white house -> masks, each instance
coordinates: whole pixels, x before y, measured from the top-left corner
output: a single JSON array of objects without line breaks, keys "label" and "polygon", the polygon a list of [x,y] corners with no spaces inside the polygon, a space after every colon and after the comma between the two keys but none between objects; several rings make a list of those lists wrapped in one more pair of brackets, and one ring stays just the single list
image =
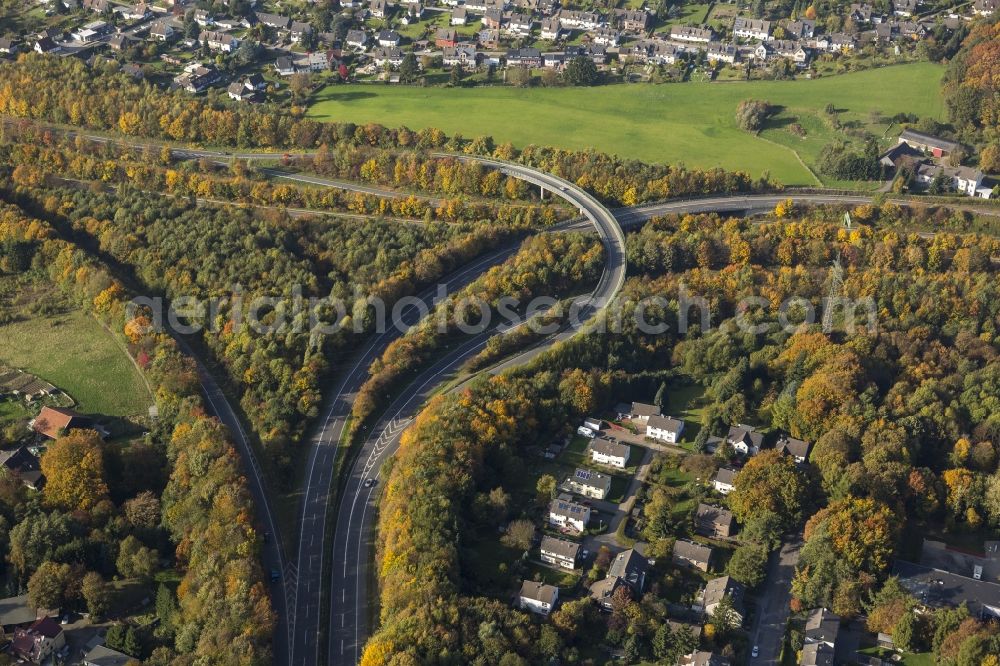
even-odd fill
[{"label": "white house", "polygon": [[714,489],[721,494],[726,495],[733,491],[735,487],[735,478],[738,470],[728,467],[722,467],[717,472],[712,481]]},{"label": "white house", "polygon": [[526,581],[522,583],[518,598],[520,608],[544,615],[548,615],[555,607],[558,601],[558,595],[559,591],[557,587],[534,581]]},{"label": "white house", "polygon": [[760,41],[769,41],[771,33],[771,25],[770,21],[760,19],[737,17],[734,20],[733,33],[735,37],[743,39],[752,39]]},{"label": "white house", "polygon": [[573,529],[578,532],[584,531],[589,521],[591,511],[589,507],[573,502],[567,499],[558,498],[551,501],[549,506],[548,523],[553,526]]},{"label": "white house", "polygon": [[562,489],[594,499],[601,500],[605,499],[610,489],[612,480],[610,476],[591,470],[583,468],[577,468],[571,476],[567,477],[563,484]]},{"label": "white house", "polygon": [[592,461],[597,463],[611,466],[622,469],[626,466],[630,453],[630,447],[622,443],[603,438],[597,438],[590,443],[589,447]]},{"label": "white house", "polygon": [[789,437],[784,437],[777,442],[775,447],[780,453],[793,457],[796,463],[800,464],[805,463],[808,458],[811,447],[810,443],[805,441]]},{"label": "white house", "polygon": [[550,536],[543,536],[540,546],[540,557],[543,562],[556,565],[562,568],[570,570],[575,569],[576,561],[580,548],[580,544],[571,541]]},{"label": "white house", "polygon": [[661,441],[672,444],[676,444],[679,440],[684,428],[684,422],[678,419],[657,415],[653,415],[648,418],[646,425],[646,436]]},{"label": "white house", "polygon": [[763,434],[754,430],[752,426],[739,424],[730,428],[726,440],[728,444],[732,446],[737,453],[743,456],[752,456],[758,454],[763,440]]}]

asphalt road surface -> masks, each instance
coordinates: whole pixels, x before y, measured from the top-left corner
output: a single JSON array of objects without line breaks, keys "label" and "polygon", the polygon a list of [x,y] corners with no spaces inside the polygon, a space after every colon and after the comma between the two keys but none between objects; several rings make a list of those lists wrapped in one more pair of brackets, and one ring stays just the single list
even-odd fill
[{"label": "asphalt road surface", "polygon": [[790,609],[791,593],[791,584],[795,569],[798,563],[800,550],[802,545],[801,536],[797,535],[784,542],[779,550],[770,556],[766,578],[758,601],[757,612],[752,633],[752,644],[759,646],[759,656],[752,662],[756,664],[778,664]]}]

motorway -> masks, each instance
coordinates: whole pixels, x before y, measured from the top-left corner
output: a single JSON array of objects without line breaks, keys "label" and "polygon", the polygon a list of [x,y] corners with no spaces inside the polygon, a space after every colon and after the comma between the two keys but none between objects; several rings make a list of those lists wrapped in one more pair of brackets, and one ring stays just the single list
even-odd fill
[{"label": "motorway", "polygon": [[[360,448],[340,488],[334,533],[327,535],[328,509],[335,490],[337,451],[355,395],[367,377],[369,365],[402,330],[391,329],[375,336],[351,359],[350,368],[326,402],[322,414],[308,442],[308,470],[299,528],[298,550],[286,562],[260,468],[236,414],[204,366],[199,366],[203,387],[214,413],[229,427],[244,460],[259,519],[275,536],[264,549],[265,566],[283,571],[282,580],[273,597],[280,625],[275,638],[275,662],[281,664],[357,664],[368,633],[371,613],[369,565],[372,561],[378,484],[366,488],[365,480],[378,480],[381,464],[395,452],[402,432],[434,390],[485,345],[492,332],[472,336],[451,351],[408,386],[372,428],[371,435]],[[520,165],[466,156],[449,156],[457,159],[476,160],[539,186],[581,210],[585,219],[568,221],[553,227],[552,231],[597,230],[605,246],[607,263],[595,291],[575,302],[582,311],[578,321],[585,322],[611,301],[626,277],[624,228],[630,228],[658,215],[709,212],[753,213],[771,210],[779,202],[790,198],[797,203],[855,205],[871,202],[871,197],[788,192],[776,195],[734,195],[670,201],[611,212],[575,184]],[[493,252],[460,269],[446,281],[450,294],[517,251],[513,244]],[[173,147],[173,156],[182,159],[273,159],[280,156],[273,153],[229,153]],[[401,196],[399,192],[347,182],[296,175],[292,179],[383,196]],[[503,368],[521,364],[578,331],[572,327],[503,363]],[[415,324],[420,309],[411,306],[402,312],[405,325]],[[329,604],[329,626],[321,626],[325,598]],[[327,638],[327,658],[320,657],[324,628]],[[272,177],[290,177],[289,173],[268,169]],[[434,294],[425,293],[420,300],[427,305]],[[324,566],[330,575],[329,587],[324,585]],[[108,138],[89,135],[89,139],[104,142]]]}]

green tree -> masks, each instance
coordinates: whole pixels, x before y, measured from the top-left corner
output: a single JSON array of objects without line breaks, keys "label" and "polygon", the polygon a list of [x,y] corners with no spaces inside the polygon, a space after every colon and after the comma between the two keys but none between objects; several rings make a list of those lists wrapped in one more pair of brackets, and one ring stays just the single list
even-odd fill
[{"label": "green tree", "polygon": [[599,73],[596,65],[591,58],[584,56],[579,56],[574,58],[567,64],[563,74],[564,79],[571,85],[578,86],[593,86],[599,81]]},{"label": "green tree", "polygon": [[765,577],[768,558],[768,550],[763,544],[749,543],[740,546],[735,550],[726,568],[727,573],[735,579],[749,587],[755,587],[761,583]]},{"label": "green tree", "polygon": [[542,500],[546,502],[555,497],[555,491],[557,487],[557,480],[551,475],[547,474],[543,474],[538,480],[536,484],[536,490],[540,498],[545,498]]},{"label": "green tree", "polygon": [[68,592],[71,586],[72,574],[70,566],[47,561],[41,564],[28,581],[28,594],[29,602],[34,608],[43,609],[56,609],[62,606],[67,599]]},{"label": "green tree", "polygon": [[744,522],[762,510],[772,512],[781,518],[782,524],[786,529],[800,520],[807,487],[802,473],[791,458],[771,448],[750,459],[736,477],[734,483],[734,489],[729,497],[729,505],[736,518]]},{"label": "green tree", "polygon": [[762,128],[765,121],[772,111],[772,107],[767,101],[750,99],[744,99],[738,105],[736,115],[736,120],[738,127],[749,132],[757,132]]},{"label": "green tree", "polygon": [[81,593],[86,604],[90,614],[96,617],[102,617],[107,611],[110,604],[111,591],[108,585],[100,574],[96,572],[89,572],[82,578],[81,589]]},{"label": "green tree", "polygon": [[156,550],[151,549],[144,545],[134,535],[129,535],[120,544],[118,557],[116,561],[116,566],[120,574],[127,578],[139,578],[145,580],[151,579],[157,568],[158,554]]},{"label": "green tree", "polygon": [[400,81],[404,83],[413,83],[419,74],[419,65],[414,53],[408,52],[404,57],[399,69]]}]

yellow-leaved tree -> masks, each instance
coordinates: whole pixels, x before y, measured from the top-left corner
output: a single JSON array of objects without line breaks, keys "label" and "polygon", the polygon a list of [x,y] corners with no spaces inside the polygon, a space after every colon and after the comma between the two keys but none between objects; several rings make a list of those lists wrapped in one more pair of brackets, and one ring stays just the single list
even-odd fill
[{"label": "yellow-leaved tree", "polygon": [[90,430],[74,430],[53,442],[41,459],[41,469],[46,478],[44,497],[47,504],[66,510],[91,510],[108,495],[108,488],[104,477],[103,444],[97,432]]}]

